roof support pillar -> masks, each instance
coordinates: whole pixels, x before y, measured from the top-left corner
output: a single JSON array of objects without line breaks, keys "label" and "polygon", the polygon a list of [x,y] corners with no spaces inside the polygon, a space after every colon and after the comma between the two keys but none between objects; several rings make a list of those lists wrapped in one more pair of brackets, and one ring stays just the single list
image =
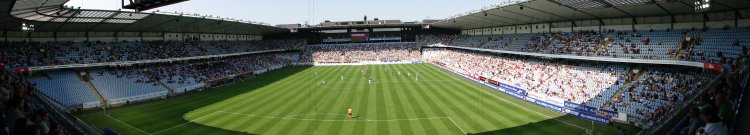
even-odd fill
[{"label": "roof support pillar", "polygon": [[54,32],[53,33],[53,41],[57,42],[58,40],[58,39],[57,36],[58,38],[57,33],[59,32],[56,31]]},{"label": "roof support pillar", "polygon": [[671,19],[670,26],[670,30],[673,30],[674,29],[674,25],[676,22],[675,16],[674,15],[670,15]]},{"label": "roof support pillar", "polygon": [[735,10],[734,14],[735,13],[734,25],[735,23],[735,25],[733,26],[738,27],[738,22],[741,17],[741,15],[738,10]]},{"label": "roof support pillar", "polygon": [[140,41],[143,42],[144,40],[143,33],[145,32],[139,32]]},{"label": "roof support pillar", "polygon": [[637,20],[634,16],[632,19],[631,31],[635,31],[635,25],[638,24]]},{"label": "roof support pillar", "polygon": [[602,26],[604,26],[604,20],[603,19],[599,19],[599,31],[601,34],[602,30]]},{"label": "roof support pillar", "polygon": [[534,29],[533,25],[529,24],[530,29],[529,27],[530,34],[531,33],[533,33],[533,29]]},{"label": "roof support pillar", "polygon": [[574,22],[576,21],[571,21],[571,25],[572,23],[570,32],[573,32],[574,31],[574,27],[575,27],[578,25]]},{"label": "roof support pillar", "polygon": [[548,22],[548,32],[553,32],[551,31],[552,27],[552,23],[550,22]]},{"label": "roof support pillar", "polygon": [[2,36],[4,37],[4,41],[7,42],[8,42],[8,38],[7,29],[5,32],[4,30]]},{"label": "roof support pillar", "polygon": [[27,38],[30,43],[32,41],[31,37],[32,38],[31,36],[33,32],[29,32],[26,34],[26,38]]},{"label": "roof support pillar", "polygon": [[710,20],[707,15],[708,14],[703,13],[705,14],[701,14],[703,15],[703,28],[704,30],[708,28],[707,24],[708,20],[709,22]]}]

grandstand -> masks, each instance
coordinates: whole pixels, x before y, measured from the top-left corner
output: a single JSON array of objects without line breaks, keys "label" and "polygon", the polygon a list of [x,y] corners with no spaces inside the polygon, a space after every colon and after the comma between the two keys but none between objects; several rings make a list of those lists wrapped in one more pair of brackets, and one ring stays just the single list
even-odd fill
[{"label": "grandstand", "polygon": [[[661,134],[674,135],[701,134],[750,134],[747,103],[750,51],[750,2],[735,0],[509,0],[437,20],[413,21],[371,19],[344,21],[324,21],[317,24],[270,24],[195,13],[158,11],[165,6],[195,2],[184,0],[146,0],[122,1],[120,11],[68,7],[69,0],[0,0],[0,83],[1,134],[52,134],[56,135],[99,134],[151,135],[160,134],[429,134]],[[315,2],[310,1],[312,19]]]}]

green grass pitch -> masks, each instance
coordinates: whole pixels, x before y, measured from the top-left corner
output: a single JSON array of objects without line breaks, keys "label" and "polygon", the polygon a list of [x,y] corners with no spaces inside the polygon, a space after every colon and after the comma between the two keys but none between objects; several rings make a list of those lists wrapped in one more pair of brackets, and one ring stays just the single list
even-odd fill
[{"label": "green grass pitch", "polygon": [[[540,135],[563,134],[615,134],[618,128],[625,129],[626,134],[635,134],[639,129],[630,125],[617,124],[609,125],[593,124],[587,121],[567,116],[503,94],[430,64],[410,64],[402,65],[291,67],[268,73],[230,85],[210,89],[204,92],[186,94],[165,99],[133,104],[106,110],[106,114],[101,110],[82,111],[75,114],[83,121],[99,129],[110,128],[127,135],[170,134],[180,135],[237,134],[291,134],[295,135],[312,134],[379,135],[385,134],[402,135],[473,134],[536,134]],[[351,119],[345,114],[348,107],[353,108],[355,117]],[[373,78],[373,85],[368,84],[368,78]],[[419,80],[415,77],[418,71]]]}]

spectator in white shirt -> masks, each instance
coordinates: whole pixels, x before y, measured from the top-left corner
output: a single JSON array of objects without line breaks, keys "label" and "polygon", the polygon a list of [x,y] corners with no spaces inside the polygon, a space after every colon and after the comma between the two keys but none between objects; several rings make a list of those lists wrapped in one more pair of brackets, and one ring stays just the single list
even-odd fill
[{"label": "spectator in white shirt", "polygon": [[699,129],[698,135],[728,135],[728,128],[723,123],[721,119],[717,116],[716,112],[717,112],[715,108],[713,107],[707,107],[702,110],[701,114],[704,121],[705,123],[706,121],[706,126],[701,129]]}]

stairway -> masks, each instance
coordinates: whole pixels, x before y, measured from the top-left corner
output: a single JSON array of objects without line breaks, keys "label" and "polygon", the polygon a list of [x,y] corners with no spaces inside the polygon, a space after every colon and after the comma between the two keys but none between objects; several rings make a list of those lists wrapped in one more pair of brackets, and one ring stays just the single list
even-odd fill
[{"label": "stairway", "polygon": [[[506,42],[508,47],[508,51],[509,50],[513,47],[511,47],[513,44],[518,38],[519,37],[518,34],[514,34],[508,42]],[[514,49],[513,51],[515,51]]]},{"label": "stairway", "polygon": [[[107,106],[108,104],[107,100],[102,97],[98,90],[93,84],[91,81],[92,78],[91,77],[88,72],[82,71],[78,71],[80,72],[76,72],[78,77],[81,81],[85,82],[86,86],[95,96],[100,102],[102,106]],[[86,73],[84,74],[79,74],[81,73]]]},{"label": "stairway", "polygon": [[[612,104],[612,100],[613,102],[618,96],[616,95],[620,95],[628,88],[629,88],[632,82],[639,80],[647,69],[647,67],[641,67],[639,72],[628,80],[626,80],[623,84],[611,98],[611,99],[606,102],[603,106],[602,108],[610,108]],[[637,68],[636,68],[629,70],[628,74],[634,72]]]},{"label": "stairway", "polygon": [[686,42],[683,40],[691,36],[690,33],[692,32],[686,32],[683,36],[680,43],[679,42],[680,47],[679,45],[680,50],[676,53],[675,58],[675,60],[679,60],[683,59],[684,54],[688,49],[692,48],[695,43],[696,43],[697,39],[701,39],[704,33],[705,32],[700,32],[696,37],[692,37],[690,42]]},{"label": "stairway", "polygon": [[594,52],[594,56],[596,56],[600,55],[601,51],[605,49],[606,48],[610,47],[613,43],[614,41],[611,39],[607,38],[603,40],[601,41],[603,42],[598,43],[596,49],[597,47],[595,54]]},{"label": "stairway", "polygon": [[159,80],[155,80],[155,83],[156,81],[159,85],[160,86],[165,89],[168,90],[168,94],[166,95],[171,95],[175,94],[175,90],[171,88],[170,88],[164,84],[164,83]]},{"label": "stairway", "polygon": [[[118,52],[113,50],[109,50],[109,49],[107,50],[112,57],[113,59],[113,61],[121,61],[121,57],[120,59]],[[109,47],[114,46],[116,45],[108,44],[106,45]]]}]

